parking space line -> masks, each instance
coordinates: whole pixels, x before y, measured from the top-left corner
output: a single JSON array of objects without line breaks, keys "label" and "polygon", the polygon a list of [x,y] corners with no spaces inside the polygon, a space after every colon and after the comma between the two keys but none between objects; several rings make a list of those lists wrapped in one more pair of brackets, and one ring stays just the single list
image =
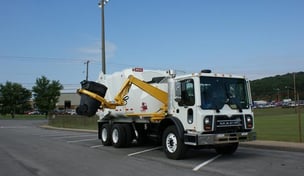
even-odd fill
[{"label": "parking space line", "polygon": [[96,138],[93,138],[89,139],[83,139],[79,140],[67,141],[67,143],[75,143],[89,141],[93,141],[98,139]]},{"label": "parking space line", "polygon": [[158,146],[160,147],[157,147],[145,150],[133,153],[129,154],[128,155],[128,156],[132,156],[140,154],[147,152],[154,151],[152,150],[157,150],[162,148],[162,146]]},{"label": "parking space line", "polygon": [[193,171],[197,171],[201,168],[212,162],[222,156],[223,155],[218,155],[200,164],[193,168]]},{"label": "parking space line", "polygon": [[90,146],[90,148],[98,148],[104,146],[102,145],[96,145],[94,146]]},{"label": "parking space line", "polygon": [[56,133],[54,134],[48,134],[40,135],[40,137],[57,137],[62,136],[66,136],[69,134],[61,133]]},{"label": "parking space line", "polygon": [[66,139],[71,138],[84,137],[92,137],[97,135],[93,134],[95,135],[91,134],[90,135],[86,134],[88,135],[71,135],[59,137],[54,138],[57,139]]}]

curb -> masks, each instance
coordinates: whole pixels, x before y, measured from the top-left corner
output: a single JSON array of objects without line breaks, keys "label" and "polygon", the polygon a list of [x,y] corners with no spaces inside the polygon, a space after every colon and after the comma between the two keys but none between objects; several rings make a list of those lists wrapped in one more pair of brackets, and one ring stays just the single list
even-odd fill
[{"label": "curb", "polygon": [[304,152],[304,143],[289,142],[273,141],[266,141],[256,140],[258,141],[253,141],[240,143],[240,146],[245,147],[263,149],[278,150],[282,151],[299,152]]}]

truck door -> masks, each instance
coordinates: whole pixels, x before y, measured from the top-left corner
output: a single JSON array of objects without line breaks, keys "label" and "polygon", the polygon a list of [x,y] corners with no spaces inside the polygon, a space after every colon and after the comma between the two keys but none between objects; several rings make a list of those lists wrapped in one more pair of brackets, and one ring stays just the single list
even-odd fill
[{"label": "truck door", "polygon": [[179,108],[178,113],[177,113],[180,119],[184,126],[185,130],[188,129],[193,129],[195,125],[194,125],[196,122],[196,114],[195,97],[194,80],[192,79],[185,79],[187,80],[183,80],[178,83],[180,86],[180,99],[178,103]]}]

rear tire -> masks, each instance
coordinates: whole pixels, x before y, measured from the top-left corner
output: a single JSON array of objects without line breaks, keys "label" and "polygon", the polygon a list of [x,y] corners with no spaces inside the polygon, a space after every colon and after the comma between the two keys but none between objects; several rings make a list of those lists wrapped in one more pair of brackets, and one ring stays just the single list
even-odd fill
[{"label": "rear tire", "polygon": [[164,152],[168,158],[177,160],[183,158],[186,152],[187,148],[182,139],[181,136],[179,136],[178,132],[175,126],[170,126],[166,128],[163,134],[162,143]]},{"label": "rear tire", "polygon": [[121,124],[114,124],[112,128],[112,132],[111,137],[112,141],[112,145],[117,148],[121,148],[125,146],[126,146],[126,134],[124,126]]},{"label": "rear tire", "polygon": [[134,136],[132,130],[132,126],[128,124],[123,124],[123,127],[125,131],[125,133],[124,137],[126,138],[125,141],[125,147],[129,147],[131,145],[134,138]]},{"label": "rear tire", "polygon": [[111,136],[111,129],[109,124],[103,124],[101,128],[100,137],[101,135],[101,141],[104,146],[110,146],[112,145]]},{"label": "rear tire", "polygon": [[148,140],[147,139],[147,133],[145,129],[145,127],[142,123],[142,125],[137,125],[136,128],[137,133],[136,137],[137,145],[142,146],[140,145],[144,145]]}]

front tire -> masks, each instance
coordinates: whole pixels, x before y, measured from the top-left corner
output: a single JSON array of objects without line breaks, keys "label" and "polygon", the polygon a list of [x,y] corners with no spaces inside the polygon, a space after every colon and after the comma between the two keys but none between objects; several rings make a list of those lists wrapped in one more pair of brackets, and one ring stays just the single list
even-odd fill
[{"label": "front tire", "polygon": [[183,158],[186,152],[187,148],[182,139],[181,136],[179,136],[178,132],[175,126],[172,125],[172,126],[167,127],[164,132],[163,135],[162,141],[163,149],[165,153],[168,158],[177,160]]}]

